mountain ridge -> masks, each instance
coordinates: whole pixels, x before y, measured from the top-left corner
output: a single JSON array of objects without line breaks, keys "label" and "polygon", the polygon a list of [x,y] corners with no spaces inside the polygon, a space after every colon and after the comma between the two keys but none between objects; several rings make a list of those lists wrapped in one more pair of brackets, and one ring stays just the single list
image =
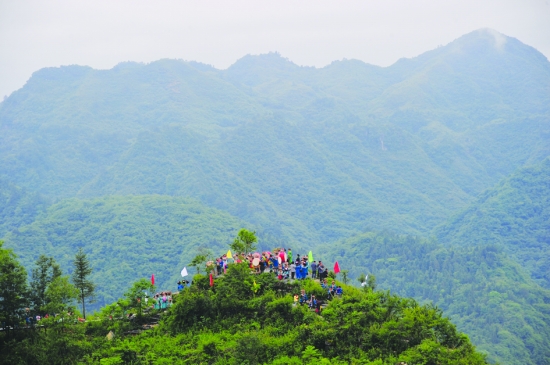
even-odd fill
[{"label": "mountain ridge", "polygon": [[[365,229],[365,219],[373,229],[389,229],[413,233],[428,232],[453,211],[466,206],[479,193],[524,164],[537,162],[550,154],[549,113],[529,112],[528,106],[509,105],[503,90],[492,86],[514,82],[514,72],[520,69],[521,55],[488,49],[489,59],[468,52],[467,67],[449,68],[441,59],[452,57],[454,44],[471,42],[493,47],[492,34],[476,31],[427,54],[383,68],[352,61],[340,61],[319,69],[298,66],[278,55],[248,56],[225,71],[178,60],[160,60],[149,64],[123,63],[108,71],[74,66],[38,71],[24,88],[14,93],[0,105],[0,174],[28,189],[56,198],[135,194],[163,194],[193,197],[274,232],[295,231],[304,240],[327,242]],[[538,87],[526,87],[527,80],[516,85],[533,105],[545,104],[550,97],[540,85],[550,81],[547,62],[539,73]],[[481,69],[488,69],[493,56],[513,60],[500,63],[487,85],[475,80]],[[239,67],[255,81],[253,86],[232,81],[227,77]],[[530,54],[537,51],[509,39],[505,43]],[[452,80],[464,80],[452,91],[440,75]],[[538,54],[521,64],[530,71],[530,59],[542,60]],[[483,86],[473,98],[468,96],[475,85]],[[319,235],[318,225],[335,227]],[[337,218],[334,225],[328,215],[331,210]],[[316,205],[313,218],[308,218],[312,204]],[[242,195],[249,202],[242,205]]]}]

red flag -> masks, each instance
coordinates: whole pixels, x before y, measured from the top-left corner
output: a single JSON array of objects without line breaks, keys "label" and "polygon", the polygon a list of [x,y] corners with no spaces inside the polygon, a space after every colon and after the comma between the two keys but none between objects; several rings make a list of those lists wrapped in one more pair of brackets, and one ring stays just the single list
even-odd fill
[{"label": "red flag", "polygon": [[335,274],[338,274],[340,271],[339,265],[337,261],[336,261],[334,266],[334,270]]},{"label": "red flag", "polygon": [[214,286],[214,281],[213,276],[214,275],[210,274],[210,285],[211,287]]},{"label": "red flag", "polygon": [[154,273],[153,275],[152,273],[151,280],[152,285],[156,284],[155,283]]}]

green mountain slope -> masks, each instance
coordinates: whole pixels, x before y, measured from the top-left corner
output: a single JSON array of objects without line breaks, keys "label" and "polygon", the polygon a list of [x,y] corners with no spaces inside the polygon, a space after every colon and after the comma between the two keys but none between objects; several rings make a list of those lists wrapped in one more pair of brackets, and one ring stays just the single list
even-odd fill
[{"label": "green mountain slope", "polygon": [[[80,247],[88,254],[94,271],[91,277],[98,287],[95,308],[111,303],[121,296],[133,282],[140,278],[155,276],[158,287],[164,290],[174,290],[182,268],[188,265],[200,246],[216,251],[227,249],[227,243],[233,240],[238,230],[244,226],[243,222],[225,213],[202,205],[194,200],[161,196],[134,196],[130,197],[112,197],[89,200],[68,199],[53,205],[37,217],[36,221],[6,235],[5,246],[12,248],[29,271],[40,254],[52,256],[60,263],[64,272],[71,272],[74,256]],[[195,270],[189,267],[190,274]]]},{"label": "green mountain slope", "polygon": [[482,194],[472,205],[452,218],[448,223],[436,229],[437,236],[444,243],[469,246],[481,246],[489,244],[498,244],[528,270],[533,278],[542,286],[550,289],[550,159],[546,159],[540,164],[524,168],[513,174]]},{"label": "green mountain slope", "polygon": [[365,233],[324,248],[324,257],[338,259],[341,269],[349,270],[350,278],[356,278],[361,273],[375,274],[379,289],[389,289],[399,295],[414,297],[422,301],[429,301],[443,310],[461,330],[468,334],[479,349],[488,354],[488,359],[505,364],[546,364],[550,359],[550,291],[541,287],[529,277],[528,271],[512,260],[500,249],[493,245],[474,247],[465,247],[453,245],[444,245],[412,237],[386,234]]},{"label": "green mountain slope", "polygon": [[18,187],[6,179],[0,178],[0,239],[8,232],[24,225],[32,223],[38,214],[46,209],[49,204],[46,199],[38,194],[28,192],[26,189]]},{"label": "green mountain slope", "polygon": [[377,112],[389,114],[392,123],[422,138],[428,145],[426,152],[435,163],[466,192],[475,195],[525,164],[539,161],[549,155],[550,70],[547,59],[543,55],[515,39],[490,30],[480,30],[466,35],[449,44],[415,58],[401,60],[391,67],[407,72],[408,77],[385,90],[384,97],[374,99],[370,104]]},{"label": "green mountain slope", "polygon": [[[321,140],[328,130],[328,125],[316,126],[303,130],[283,120],[271,118],[257,121],[235,129],[230,129],[219,135],[196,135],[191,129],[174,126],[140,136],[132,147],[114,166],[101,175],[82,190],[89,192],[100,190],[107,194],[143,194],[150,192],[197,197],[206,204],[220,208],[285,237],[299,236],[302,241],[329,241],[363,229],[365,222],[376,227],[397,227],[405,231],[421,231],[441,220],[449,206],[460,207],[467,198],[454,184],[430,164],[423,151],[412,143],[408,143],[401,132],[388,129],[386,135],[392,149],[392,138],[405,140],[389,154],[379,149],[380,143],[376,138],[360,140],[350,131],[334,131],[331,136],[343,139],[339,142]],[[429,192],[426,188],[435,176],[438,182]],[[349,128],[361,128],[357,125]]]},{"label": "green mountain slope", "polygon": [[484,29],[465,36],[448,45],[383,69],[356,61],[339,61],[321,69],[300,67],[276,54],[244,57],[225,71],[192,62],[162,60],[149,64],[125,63],[105,72],[77,66],[44,69],[35,73],[25,86],[0,103],[0,171],[21,186],[54,197],[94,197],[106,195],[151,194],[190,196],[254,224],[277,236],[298,236],[301,241],[328,242],[372,228],[424,234],[443,222],[454,211],[466,207],[477,194],[525,164],[540,161],[550,154],[549,111],[550,64],[540,53],[514,39]]}]

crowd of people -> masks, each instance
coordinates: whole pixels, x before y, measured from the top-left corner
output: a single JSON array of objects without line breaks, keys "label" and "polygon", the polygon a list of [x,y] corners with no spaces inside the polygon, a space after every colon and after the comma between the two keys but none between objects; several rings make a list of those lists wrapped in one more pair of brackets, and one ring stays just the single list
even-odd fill
[{"label": "crowd of people", "polygon": [[[304,289],[302,289],[300,295],[294,295],[294,304],[307,305],[310,309],[314,309],[316,313],[320,313],[321,309],[321,302],[313,295],[308,295]],[[343,293],[343,290],[341,286],[337,286],[334,279],[330,285],[327,283],[327,279],[323,279],[321,281],[321,285],[326,291],[327,289],[328,299],[331,299],[335,297],[341,297]]]},{"label": "crowd of people", "polygon": [[[244,254],[245,253],[237,253],[233,255],[229,252],[212,261],[206,262],[206,267],[210,274],[214,276],[223,275],[226,271],[228,266],[231,262],[248,264],[252,273],[258,274],[263,273],[272,273],[280,280],[303,280],[308,277],[319,280],[321,285],[327,292],[327,297],[330,299],[342,296],[343,290],[341,286],[337,286],[334,280],[329,285],[327,279],[329,270],[325,266],[322,261],[310,260],[311,255],[297,255],[294,259],[292,249],[279,248],[272,251],[267,251]],[[294,296],[295,305],[305,305],[319,313],[321,309],[321,302],[313,295],[308,295],[303,288],[301,294]],[[171,292],[166,292],[170,294],[163,297],[163,292],[155,296],[155,309],[162,309],[171,306]],[[177,283],[178,293],[191,284],[186,280],[182,280]],[[169,299],[167,306],[163,306],[165,297]]]},{"label": "crowd of people", "polygon": [[[252,273],[258,274],[267,272],[273,274],[280,280],[303,280],[309,277],[313,279],[319,279],[321,286],[327,290],[327,298],[341,297],[343,291],[341,286],[337,286],[334,279],[330,285],[327,283],[328,271],[322,261],[310,260],[311,255],[297,255],[294,259],[292,249],[279,248],[272,251],[257,252],[248,254],[238,253],[231,255],[230,251],[215,260],[206,263],[207,268],[215,276],[224,274],[231,260],[236,263],[248,263]],[[158,292],[150,299],[146,293],[143,299],[146,308],[158,310],[164,310],[171,307],[173,303],[173,295],[184,290],[191,283],[187,280],[180,280],[177,284],[177,292],[166,291]],[[313,295],[308,295],[303,288],[301,294],[294,296],[295,305],[305,305],[319,313],[321,309],[321,302]],[[29,316],[30,311],[27,307],[26,325],[30,327],[41,320],[40,316]],[[132,319],[133,314],[129,314],[127,318]],[[77,321],[85,321],[78,317]],[[44,318],[50,317],[47,314]],[[136,300],[141,301],[141,297]]]},{"label": "crowd of people", "polygon": [[[232,263],[247,263],[254,274],[266,273],[271,273],[276,276],[279,280],[303,280],[307,278],[318,279],[321,285],[327,292],[327,297],[330,299],[342,296],[343,290],[341,286],[337,286],[334,280],[329,285],[327,279],[329,270],[325,266],[322,261],[310,260],[311,255],[297,255],[294,259],[292,249],[279,248],[272,251],[267,251],[244,254],[245,253],[235,253],[234,255],[229,251],[225,254],[214,260],[206,262],[206,267],[212,276],[217,276],[225,274],[228,266]],[[145,306],[151,309],[159,310],[163,310],[172,306],[173,300],[173,295],[183,291],[186,287],[190,286],[190,282],[184,279],[177,282],[177,292],[165,291],[157,293],[153,296],[151,305],[148,304],[149,300],[148,296],[145,296]],[[295,305],[305,305],[319,313],[321,309],[321,302],[313,295],[309,295],[302,289],[302,294],[294,296]]]},{"label": "crowd of people", "polygon": [[[279,248],[272,251],[257,252],[248,254],[238,253],[233,255],[229,252],[212,261],[206,262],[206,267],[210,274],[214,276],[224,275],[230,263],[247,263],[254,274],[266,273],[271,273],[276,276],[279,280],[303,280],[309,277],[312,279],[318,279],[321,285],[327,292],[327,297],[330,299],[337,297],[341,297],[343,290],[341,286],[337,286],[334,280],[329,285],[327,279],[329,270],[325,266],[322,261],[310,260],[311,255],[296,255],[295,259],[291,249]],[[146,308],[158,310],[163,310],[172,306],[173,300],[173,295],[183,291],[186,287],[190,286],[189,280],[181,280],[177,282],[177,292],[165,291],[159,292],[154,295],[149,306],[149,298],[146,294],[144,300]],[[295,305],[305,305],[319,313],[321,309],[321,302],[313,295],[309,295],[302,289],[302,294],[294,296]]]},{"label": "crowd of people", "polygon": [[294,280],[303,280],[309,276],[313,279],[317,279],[322,280],[327,278],[328,274],[328,270],[322,262],[313,260],[310,262],[309,255],[296,255],[295,260],[291,249],[279,248],[272,251],[268,251],[245,254],[235,254],[234,257],[228,252],[215,260],[207,262],[207,267],[213,268],[215,275],[221,275],[225,272],[230,259],[237,263],[241,263],[246,262],[255,273],[259,273],[270,272],[277,276],[279,280],[289,279]]},{"label": "crowd of people", "polygon": [[[36,326],[40,324],[39,322],[44,319],[55,318],[58,322],[65,321],[81,322],[85,322],[85,319],[78,316],[74,316],[74,313],[70,310],[66,312],[66,318],[60,317],[60,313],[50,314],[46,313],[43,317],[38,314],[31,314],[31,308],[25,308],[25,313],[24,317],[25,321],[25,326],[28,328]],[[2,328],[6,327],[5,326],[4,322],[1,327]]]},{"label": "crowd of people", "polygon": [[[162,291],[164,292],[156,293],[153,297],[153,303],[150,307],[158,310],[165,309],[166,309],[172,306],[172,297],[173,295],[171,291]],[[148,305],[148,296],[145,296],[145,302],[146,308]]]}]

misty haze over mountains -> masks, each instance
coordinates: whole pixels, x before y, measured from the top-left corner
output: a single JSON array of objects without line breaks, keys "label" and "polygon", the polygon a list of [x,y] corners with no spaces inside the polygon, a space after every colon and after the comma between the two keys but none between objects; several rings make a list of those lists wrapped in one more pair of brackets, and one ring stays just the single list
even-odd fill
[{"label": "misty haze over mountains", "polygon": [[[319,248],[341,256],[341,262],[354,262],[354,274],[360,274],[359,265],[378,276],[382,287],[441,305],[492,359],[513,363],[544,363],[549,357],[550,320],[548,275],[549,237],[548,207],[535,201],[548,202],[550,174],[550,63],[541,53],[517,40],[485,28],[468,34],[444,46],[384,68],[353,60],[336,61],[324,68],[300,67],[276,53],[243,57],[225,71],[198,62],[165,59],[147,64],[124,62],[107,71],[83,66],[48,68],[35,72],[25,86],[0,103],[0,176],[4,182],[0,208],[6,218],[0,231],[28,267],[40,253],[52,254],[66,267],[76,246],[97,254],[94,275],[101,288],[101,304],[107,303],[124,291],[129,271],[140,277],[156,268],[160,284],[169,286],[179,273],[171,267],[187,265],[199,244],[222,248],[241,224],[258,231],[266,246],[278,243],[302,249]],[[501,309],[506,317],[483,317],[476,326],[476,317],[484,316],[493,297],[479,294],[486,287],[502,296],[501,308],[520,306],[525,312]],[[478,258],[484,275],[476,275],[451,264],[453,256],[465,263]],[[390,268],[397,261],[420,273],[403,284],[400,270]],[[423,270],[443,277],[425,289],[419,276]],[[403,255],[407,242],[402,235],[410,235],[422,250]],[[476,210],[495,226],[479,224],[471,216]],[[503,197],[487,209],[482,194]],[[521,219],[513,215],[519,210],[501,208],[527,204]],[[484,299],[482,309],[468,302],[472,294]],[[154,246],[162,253],[149,262],[146,251]],[[537,232],[536,244],[529,239],[516,232]],[[515,285],[533,293],[530,299],[522,298]],[[501,227],[513,221],[505,240]],[[111,227],[105,231],[90,229],[98,224]],[[209,227],[210,236],[196,227]],[[442,242],[421,241],[433,236]],[[376,251],[383,241],[387,251]],[[525,183],[513,185],[514,176]],[[125,255],[127,249],[143,254]],[[507,316],[520,316],[519,323]],[[112,273],[108,283],[103,274]]]},{"label": "misty haze over mountains", "polygon": [[[34,74],[27,84],[2,104],[1,172],[13,182],[52,197],[151,194],[191,196],[280,234],[287,234],[281,222],[290,222],[292,234],[323,241],[342,237],[340,229],[359,231],[368,226],[375,229],[390,228],[405,232],[425,232],[444,221],[448,214],[470,202],[476,195],[522,165],[541,161],[549,152],[547,115],[550,107],[550,67],[543,55],[511,38],[483,30],[466,35],[452,43],[411,60],[402,60],[387,68],[372,67],[357,61],[340,61],[321,69],[299,67],[275,54],[245,57],[224,72],[194,63],[164,60],[145,65],[125,63],[105,72],[84,67],[72,66],[42,70]],[[330,210],[331,217],[343,215],[331,224],[336,226],[313,237],[307,233],[327,224],[319,212]],[[339,188],[326,190],[330,184]]]}]

